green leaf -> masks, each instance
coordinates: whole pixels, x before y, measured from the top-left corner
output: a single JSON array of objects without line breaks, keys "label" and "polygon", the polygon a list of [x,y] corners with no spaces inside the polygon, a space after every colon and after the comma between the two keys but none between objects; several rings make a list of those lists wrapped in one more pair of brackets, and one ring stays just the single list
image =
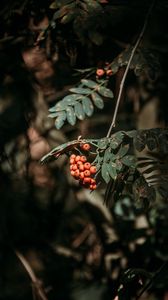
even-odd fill
[{"label": "green leaf", "polygon": [[134,139],[133,142],[136,150],[140,152],[145,148],[146,144],[146,132],[144,131],[139,130],[141,131],[137,132],[137,134]]},{"label": "green leaf", "polygon": [[71,0],[54,0],[56,1],[52,2],[49,8],[52,9],[60,8],[60,7],[65,5],[73,1]]},{"label": "green leaf", "polygon": [[71,88],[70,91],[74,93],[81,94],[91,94],[92,90],[91,90],[87,88],[84,88],[79,87],[75,88]]},{"label": "green leaf", "polygon": [[67,120],[72,126],[75,125],[76,121],[76,116],[73,108],[69,106],[66,110],[67,114]]},{"label": "green leaf", "polygon": [[110,177],[108,169],[108,164],[107,163],[103,163],[102,165],[101,172],[102,177],[107,184],[110,180]]},{"label": "green leaf", "polygon": [[113,92],[109,89],[105,87],[99,86],[101,87],[98,87],[97,91],[103,96],[105,97],[114,98]]},{"label": "green leaf", "polygon": [[136,130],[133,130],[129,131],[125,132],[125,133],[128,137],[133,138],[136,136],[137,132]]},{"label": "green leaf", "polygon": [[114,74],[118,72],[119,66],[117,62],[118,61],[113,61],[111,65],[111,69],[113,73]]},{"label": "green leaf", "polygon": [[93,113],[94,109],[93,105],[91,101],[88,97],[83,97],[82,100],[83,109],[86,115],[90,117]]},{"label": "green leaf", "polygon": [[60,9],[55,12],[53,16],[53,20],[56,20],[63,17],[64,16],[70,13],[75,6],[75,2],[72,2],[72,3],[65,5],[61,7],[60,8]]},{"label": "green leaf", "polygon": [[98,85],[95,81],[86,79],[82,79],[81,82],[86,86],[90,88],[96,88]]},{"label": "green leaf", "polygon": [[60,9],[56,11],[53,16],[53,20],[56,20],[62,17],[66,14],[66,10],[62,9]]},{"label": "green leaf", "polygon": [[107,148],[104,153],[104,161],[107,162],[110,160],[112,152],[111,154],[111,148]]},{"label": "green leaf", "polygon": [[85,116],[85,114],[81,103],[80,102],[76,102],[74,109],[75,109],[75,113],[78,119],[80,120],[84,120]]},{"label": "green leaf", "polygon": [[92,99],[94,103],[97,108],[102,109],[104,106],[104,102],[102,98],[95,92],[94,91],[91,95]]},{"label": "green leaf", "polygon": [[111,161],[115,161],[116,159],[116,155],[111,152],[111,148],[109,147],[105,150],[104,155],[104,160],[105,162],[109,162],[109,159]]},{"label": "green leaf", "polygon": [[124,138],[124,133],[121,131],[119,131],[114,134],[115,138],[118,142],[122,142]]},{"label": "green leaf", "polygon": [[110,163],[109,163],[107,167],[109,173],[111,177],[111,178],[115,180],[117,177],[116,165],[113,163],[114,164]]},{"label": "green leaf", "polygon": [[124,156],[125,156],[129,149],[129,145],[123,145],[125,146],[121,146],[117,154],[118,157],[120,158]]},{"label": "green leaf", "polygon": [[56,1],[55,1],[51,3],[49,7],[50,9],[54,9],[58,8],[57,3],[56,5]]},{"label": "green leaf", "polygon": [[98,148],[102,149],[106,149],[109,143],[109,142],[108,138],[103,138],[99,140],[97,144]]},{"label": "green leaf", "polygon": [[73,10],[71,11],[67,14],[62,17],[61,22],[62,24],[66,24],[72,21],[76,16],[76,12],[77,11]]},{"label": "green leaf", "polygon": [[135,156],[131,155],[127,155],[123,157],[122,158],[121,160],[123,164],[129,167],[135,168],[136,164],[136,160]]},{"label": "green leaf", "polygon": [[75,105],[77,100],[80,98],[80,95],[74,94],[70,94],[66,96],[65,96],[62,101],[64,101],[62,102],[68,105]]},{"label": "green leaf", "polygon": [[[78,69],[73,69],[76,71],[80,73],[84,73],[88,72],[93,71],[93,66],[92,68]],[[83,79],[80,81],[84,80],[86,79]]]},{"label": "green leaf", "polygon": [[53,118],[57,117],[58,115],[59,117],[60,112],[54,112],[50,114],[49,113],[48,117]]},{"label": "green leaf", "polygon": [[96,157],[96,160],[95,158],[94,162],[96,165],[97,170],[101,169],[100,168],[101,163],[102,165],[103,157],[98,154]]},{"label": "green leaf", "polygon": [[115,149],[120,145],[124,138],[124,136],[123,132],[119,131],[120,132],[115,133],[112,137],[110,144],[110,147],[113,149]]},{"label": "green leaf", "polygon": [[95,1],[87,0],[83,0],[87,5],[89,9],[90,7],[93,11],[93,9],[96,10],[94,9],[99,10],[101,11],[102,9],[101,5],[96,1],[94,0]]},{"label": "green leaf", "polygon": [[55,121],[55,125],[58,130],[63,126],[66,119],[66,112],[65,111],[61,111],[60,113],[59,111],[59,114],[56,119]]},{"label": "green leaf", "polygon": [[123,166],[122,162],[120,161],[122,160],[116,160],[116,170],[121,171],[121,170]]},{"label": "green leaf", "polygon": [[66,110],[67,106],[67,104],[61,100],[62,101],[57,102],[57,104],[53,107],[48,110],[51,112],[56,112],[59,111],[57,112],[61,111]]}]

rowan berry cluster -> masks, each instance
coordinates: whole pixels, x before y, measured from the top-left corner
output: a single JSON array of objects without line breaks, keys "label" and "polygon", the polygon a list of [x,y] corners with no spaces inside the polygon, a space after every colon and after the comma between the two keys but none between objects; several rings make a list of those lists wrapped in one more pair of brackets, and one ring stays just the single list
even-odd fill
[{"label": "rowan berry cluster", "polygon": [[[93,177],[97,170],[95,166],[91,165],[91,163],[87,161],[87,159],[85,155],[80,155],[72,154],[70,157],[70,172],[73,177],[77,180],[79,180],[79,183],[83,186],[90,189],[90,190],[94,190],[97,188],[96,181]],[[90,149],[90,145],[88,144],[84,144],[82,145],[81,146],[82,150],[87,151]]]},{"label": "rowan berry cluster", "polygon": [[96,74],[98,78],[105,77],[103,76],[109,77],[113,74],[112,70],[109,65],[109,63],[105,63],[105,67],[103,68],[99,68],[96,70]]}]

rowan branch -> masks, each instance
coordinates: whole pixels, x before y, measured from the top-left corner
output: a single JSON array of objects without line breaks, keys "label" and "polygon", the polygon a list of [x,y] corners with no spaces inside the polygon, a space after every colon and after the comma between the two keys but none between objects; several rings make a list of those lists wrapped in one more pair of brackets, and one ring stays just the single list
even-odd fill
[{"label": "rowan branch", "polygon": [[122,80],[120,84],[119,94],[118,95],[114,112],[111,124],[108,131],[107,136],[108,137],[110,137],[112,129],[116,126],[116,119],[120,102],[125,82],[130,66],[135,53],[140,42],[143,37],[144,33],[148,23],[149,17],[151,13],[155,3],[155,0],[154,0],[149,8],[148,12],[147,12],[143,27],[142,28],[137,40],[132,50],[128,63],[123,76]]}]

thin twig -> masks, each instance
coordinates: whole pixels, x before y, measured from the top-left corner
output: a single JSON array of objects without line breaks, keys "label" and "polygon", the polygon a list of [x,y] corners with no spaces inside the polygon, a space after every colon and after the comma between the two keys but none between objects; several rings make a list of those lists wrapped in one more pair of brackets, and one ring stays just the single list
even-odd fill
[{"label": "thin twig", "polygon": [[39,296],[42,300],[48,300],[43,289],[41,285],[41,282],[36,276],[30,265],[26,259],[19,251],[15,250],[15,253],[18,258],[24,267],[28,274],[31,279],[33,288],[35,289]]},{"label": "thin twig", "polygon": [[168,270],[168,262],[164,262],[166,263],[163,263],[159,270],[155,273],[149,281],[144,287],[136,298],[136,300],[140,299],[142,295],[143,295],[145,291],[149,290],[149,289],[156,281],[161,274],[162,273],[166,270]]},{"label": "thin twig", "polygon": [[110,137],[112,129],[115,127],[116,123],[116,119],[120,102],[122,94],[123,89],[125,82],[130,66],[131,63],[134,55],[141,40],[144,34],[148,21],[149,17],[154,6],[155,0],[154,0],[151,5],[148,11],[145,19],[144,24],[137,40],[134,47],[133,47],[128,63],[122,79],[120,86],[119,93],[117,99],[116,104],[112,121],[107,134],[107,137]]}]

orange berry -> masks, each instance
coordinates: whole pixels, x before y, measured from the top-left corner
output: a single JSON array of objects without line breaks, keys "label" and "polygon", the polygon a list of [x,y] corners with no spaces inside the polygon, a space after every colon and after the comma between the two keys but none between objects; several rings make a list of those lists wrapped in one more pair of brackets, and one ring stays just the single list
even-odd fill
[{"label": "orange berry", "polygon": [[75,179],[78,179],[80,174],[79,170],[76,170],[74,175]]},{"label": "orange berry", "polygon": [[72,170],[71,172],[70,172],[73,177],[74,177],[75,173],[76,172]]},{"label": "orange berry", "polygon": [[111,76],[112,74],[112,70],[110,69],[109,68],[106,72],[107,77],[108,76]]},{"label": "orange berry", "polygon": [[86,151],[90,150],[91,147],[90,146],[88,143],[86,143],[81,146],[82,150]]},{"label": "orange berry", "polygon": [[75,153],[74,155],[73,153],[71,156],[70,154],[70,159],[75,159],[76,157]]},{"label": "orange berry", "polygon": [[74,167],[73,163],[71,166],[70,164],[70,170],[73,170],[73,165]]},{"label": "orange berry", "polygon": [[73,158],[70,159],[70,164],[74,164],[75,163],[75,159]]},{"label": "orange berry", "polygon": [[84,172],[84,176],[87,177],[91,176],[90,175],[90,171],[89,170],[85,170]]},{"label": "orange berry", "polygon": [[92,178],[91,177],[91,182],[90,180],[91,185],[92,185],[96,184],[96,180]]},{"label": "orange berry", "polygon": [[102,76],[103,76],[105,72],[104,71],[103,69],[97,69],[96,74],[101,77]]},{"label": "orange berry", "polygon": [[78,169],[77,164],[73,164],[72,166],[72,170],[75,171]]},{"label": "orange berry", "polygon": [[98,187],[97,186],[96,184],[92,184],[89,186],[90,190],[94,190]]},{"label": "orange berry", "polygon": [[86,156],[81,156],[81,162],[86,162],[87,160]]},{"label": "orange berry", "polygon": [[80,163],[79,168],[80,171],[84,171],[85,169],[83,164],[81,164]]},{"label": "orange berry", "polygon": [[84,185],[86,183],[90,183],[91,182],[91,178],[89,177],[85,177],[83,180]]},{"label": "orange berry", "polygon": [[83,164],[81,160],[80,161],[76,161],[78,162],[76,163],[79,168],[80,165],[84,165]]},{"label": "orange berry", "polygon": [[80,172],[79,177],[80,179],[84,179],[85,175],[84,177],[84,172]]},{"label": "orange berry", "polygon": [[77,155],[75,159],[76,162],[81,161],[81,156]]},{"label": "orange berry", "polygon": [[97,170],[95,166],[91,166],[90,169],[90,173],[92,174],[94,174],[98,171]]},{"label": "orange berry", "polygon": [[85,170],[89,170],[91,166],[92,165],[88,162],[84,163],[84,166]]}]

